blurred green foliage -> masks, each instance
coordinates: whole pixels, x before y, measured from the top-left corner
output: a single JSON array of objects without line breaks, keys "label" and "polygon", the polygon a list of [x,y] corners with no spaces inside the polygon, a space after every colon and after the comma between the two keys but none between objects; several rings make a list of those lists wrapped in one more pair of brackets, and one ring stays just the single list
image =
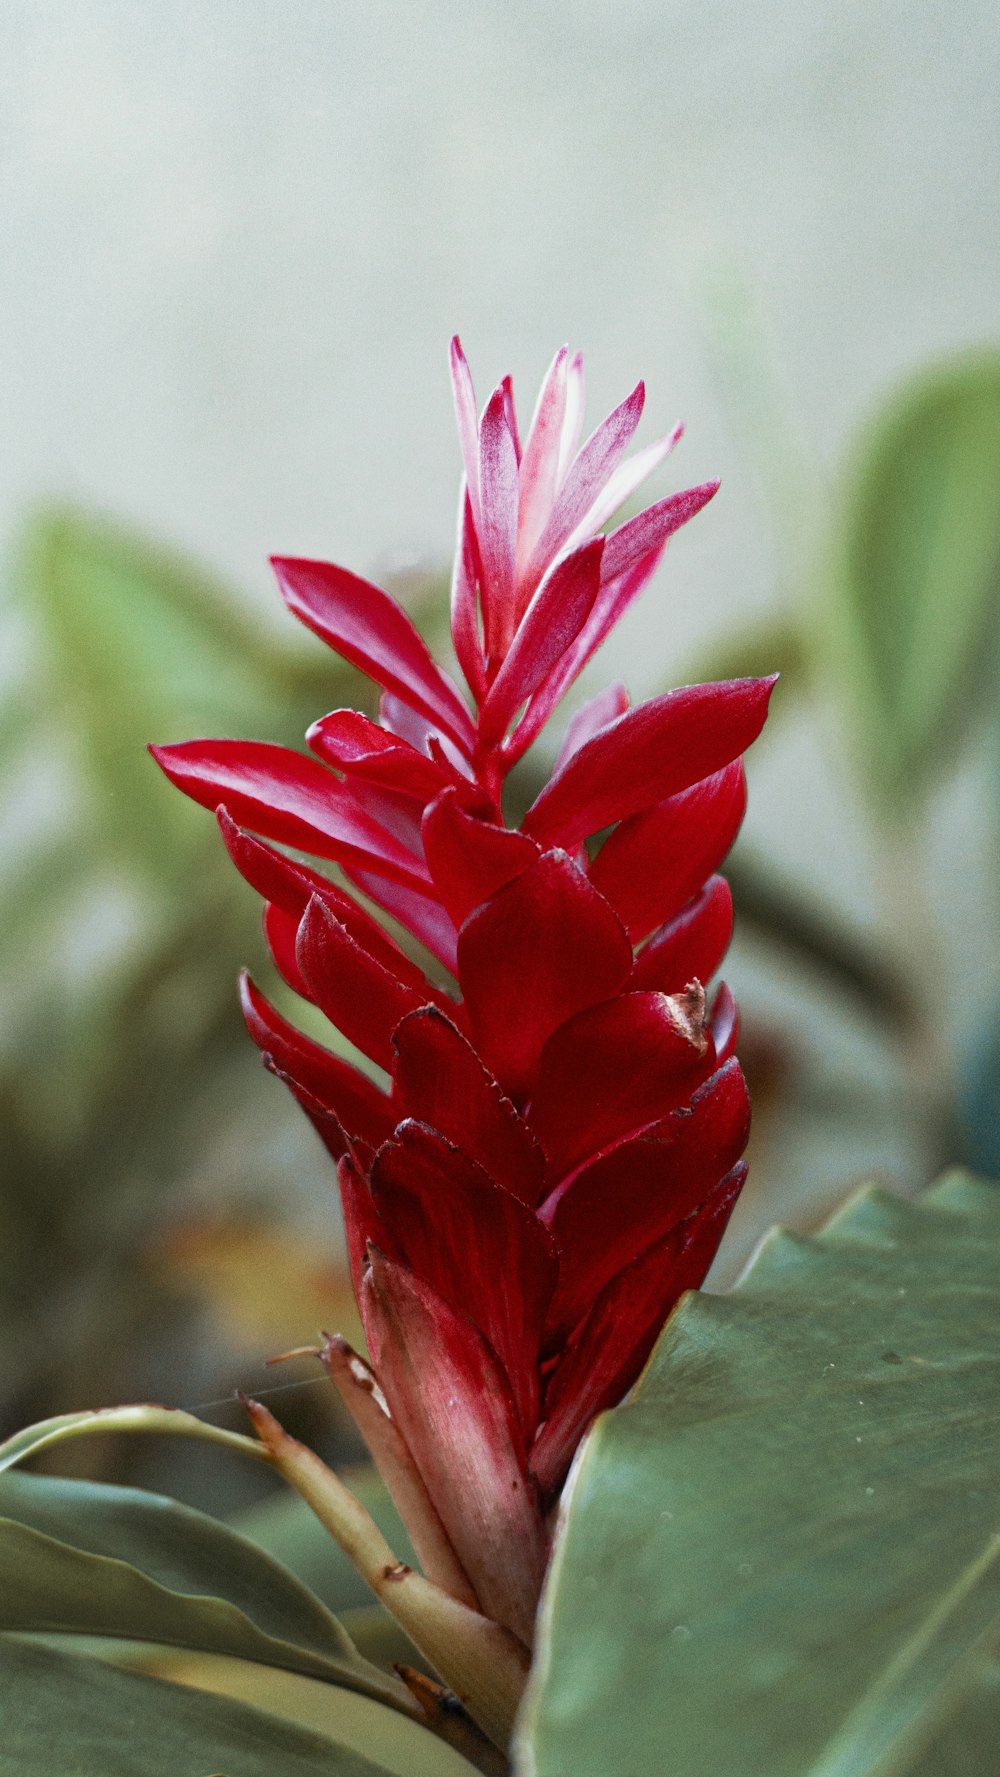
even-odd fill
[{"label": "blurred green foliage", "polygon": [[[852,995],[892,1031],[907,1058],[927,1147],[927,1177],[940,1165],[963,1160],[990,1175],[998,1170],[1000,1115],[1000,1015],[958,1055],[948,1049],[948,981],[926,880],[926,839],[940,785],[970,745],[988,735],[995,755],[1000,745],[1000,353],[985,350],[960,357],[910,377],[869,420],[828,503],[805,497],[797,503],[816,514],[812,538],[803,545],[800,519],[789,518],[785,602],[760,625],[730,637],[698,666],[700,678],[782,668],[768,732],[804,698],[834,702],[857,773],[857,792],[879,835],[881,893],[890,946],[875,947],[835,908],[821,909],[781,882],[764,862],[739,851],[729,872],[742,921]],[[778,459],[783,479],[769,489],[781,556],[787,464]],[[1000,802],[994,795],[980,810],[980,819],[996,829]],[[800,488],[808,479],[799,468],[790,478]],[[983,931],[984,946],[994,949],[996,936]]]},{"label": "blurred green foliage", "polygon": [[885,818],[896,819],[921,800],[966,735],[987,661],[996,665],[997,614],[1000,589],[1000,356],[982,353],[915,378],[870,425],[848,479],[828,591],[829,644],[839,658],[843,688],[856,710],[849,728]]}]

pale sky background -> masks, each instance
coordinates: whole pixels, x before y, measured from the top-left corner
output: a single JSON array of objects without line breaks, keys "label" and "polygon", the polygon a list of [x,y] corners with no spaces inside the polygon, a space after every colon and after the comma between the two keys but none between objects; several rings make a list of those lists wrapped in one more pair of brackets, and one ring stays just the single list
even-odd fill
[{"label": "pale sky background", "polygon": [[[645,440],[683,416],[689,432],[654,491],[722,475],[722,495],[675,545],[658,585],[602,658],[641,695],[671,682],[710,640],[774,602],[780,571],[752,440],[747,385],[763,378],[806,476],[834,483],[859,423],[901,372],[998,334],[998,27],[989,1],[789,0],[543,4],[434,0],[6,0],[0,20],[0,538],[8,540],[29,501],[66,493],[177,543],[266,600],[268,551],[326,555],[365,573],[411,558],[437,563],[450,553],[458,467],[445,360],[449,334],[461,331],[482,397],[508,368],[527,410],[550,354],[564,338],[585,350],[592,421],[646,376]],[[836,893],[865,921],[873,919],[872,848],[846,798],[830,724],[807,717],[793,722],[754,767],[749,837],[802,880]],[[970,944],[988,875],[971,819],[981,787],[974,765],[942,806],[934,892],[954,909],[957,1004],[984,999],[996,983]],[[725,315],[742,311],[740,349],[722,349]]]}]

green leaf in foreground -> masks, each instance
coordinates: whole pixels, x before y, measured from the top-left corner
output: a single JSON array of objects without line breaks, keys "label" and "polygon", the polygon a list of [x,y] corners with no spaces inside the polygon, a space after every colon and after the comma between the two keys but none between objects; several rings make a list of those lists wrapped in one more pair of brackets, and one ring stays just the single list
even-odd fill
[{"label": "green leaf in foreground", "polygon": [[855,735],[874,786],[886,801],[919,791],[940,761],[944,736],[956,737],[974,705],[969,691],[1000,584],[1000,355],[981,353],[919,376],[879,417],[864,444],[843,510],[843,533],[829,587],[830,632],[854,703]]},{"label": "green leaf in foreground", "polygon": [[996,1747],[998,1724],[1000,1720],[1000,1641],[999,1637],[992,1649],[984,1647],[980,1658],[970,1662],[964,1681],[961,1695],[943,1717],[939,1731],[930,1734],[920,1754],[908,1770],[908,1777],[988,1777],[990,1769],[988,1748]]},{"label": "green leaf in foreground", "polygon": [[44,1450],[73,1439],[106,1433],[149,1433],[190,1438],[210,1442],[246,1455],[255,1460],[267,1462],[268,1458],[261,1445],[251,1437],[216,1426],[181,1409],[169,1408],[150,1403],[141,1403],[61,1415],[30,1425],[0,1444],[0,1474]]},{"label": "green leaf in foreground", "polygon": [[[440,1716],[433,1729],[444,1739],[488,1754],[488,1769],[495,1761],[493,1748],[479,1746],[484,1733],[496,1746],[507,1746],[527,1671],[528,1651],[505,1629],[436,1586],[397,1558],[358,1498],[312,1451],[289,1436],[258,1401],[246,1403],[261,1441],[257,1442],[216,1428],[183,1411],[147,1404],[66,1416],[37,1424],[0,1445],[0,1474],[37,1451],[73,1437],[109,1430],[205,1437],[272,1463],[306,1500],[358,1566],[371,1589],[466,1707],[472,1721],[455,1724],[436,1700],[430,1711],[401,1683],[364,1661],[334,1620],[340,1663],[322,1675],[346,1683],[421,1719]],[[6,1627],[154,1640],[256,1660],[271,1658],[274,1665],[316,1673],[301,1657],[290,1659],[286,1646],[246,1645],[247,1623],[234,1624],[222,1600],[206,1600],[195,1614],[189,1597],[173,1595],[145,1574],[108,1556],[98,1557],[12,1521],[2,1528],[18,1588],[35,1604],[24,1622],[15,1603]]]},{"label": "green leaf in foreground", "polygon": [[251,1660],[346,1685],[408,1710],[411,1701],[402,1685],[361,1658],[334,1616],[285,1568],[239,1535],[205,1515],[160,1496],[136,1490],[54,1478],[8,1474],[0,1477],[0,1629],[21,1632],[54,1632],[139,1639]]},{"label": "green leaf in foreground", "polygon": [[630,1403],[599,1420],[574,1471],[542,1612],[536,1666],[520,1720],[520,1770],[535,1777],[802,1777],[940,1777],[952,1769],[996,1770],[996,1733],[984,1733],[997,1676],[987,1660],[1000,1628],[1000,1433],[1000,1192],[956,1174],[916,1205],[873,1191],[860,1194],[813,1240],[775,1231],[731,1296],[690,1295],[674,1315]]},{"label": "green leaf in foreground", "polygon": [[379,1777],[387,1768],[319,1733],[231,1699],[128,1673],[100,1661],[4,1637],[0,1639],[0,1684],[4,1697],[0,1771],[18,1777],[215,1777]]}]

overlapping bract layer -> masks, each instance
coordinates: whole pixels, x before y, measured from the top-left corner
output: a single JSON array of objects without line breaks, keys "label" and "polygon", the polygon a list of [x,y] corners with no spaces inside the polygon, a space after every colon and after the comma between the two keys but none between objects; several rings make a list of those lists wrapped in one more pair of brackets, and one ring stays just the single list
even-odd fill
[{"label": "overlapping bract layer", "polygon": [[[476,712],[434,661],[406,614],[380,589],[330,564],[287,559],[274,563],[285,600],[299,618],[382,687],[379,723],[356,711],[333,711],[308,732],[312,757],[267,744],[203,740],[155,750],[170,779],[217,814],[233,862],[265,901],[265,932],[279,972],[385,1074],[382,1085],[291,1027],[249,980],[243,985],[245,1018],[270,1067],[291,1087],[338,1163],[352,1269],[375,1375],[334,1342],[326,1356],[405,1514],[427,1571],[528,1641],[546,1553],[545,1517],[589,1420],[630,1386],[674,1300],[704,1277],[743,1179],[749,1107],[734,1049],[737,1012],[726,987],[704,996],[731,938],[732,902],[718,869],[737,832],[746,800],[741,755],[763,726],[772,680],[685,687],[632,709],[619,686],[597,695],[570,722],[555,768],[518,830],[503,824],[503,781],[596,648],[654,571],[670,535],[712,496],[714,483],[660,501],[605,535],[600,529],[672,446],[679,432],[625,460],[644,400],[642,385],[577,449],[582,409],[582,363],[557,353],[522,449],[508,378],[477,417],[469,371],[456,340],[452,366],[464,467],[452,601],[453,642]],[[390,913],[452,975],[450,987],[435,985],[350,891]],[[276,848],[285,846],[340,865],[347,888]]]}]

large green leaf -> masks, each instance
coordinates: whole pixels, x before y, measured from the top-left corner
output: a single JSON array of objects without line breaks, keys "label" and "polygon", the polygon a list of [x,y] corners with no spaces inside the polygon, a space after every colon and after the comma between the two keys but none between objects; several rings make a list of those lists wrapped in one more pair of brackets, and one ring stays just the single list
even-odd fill
[{"label": "large green leaf", "polygon": [[984,1759],[984,1749],[995,1748],[1000,1720],[1000,1645],[1000,1641],[991,1648],[985,1646],[980,1657],[971,1661],[964,1675],[961,1694],[944,1714],[940,1726],[928,1734],[926,1744],[914,1760],[906,1764],[887,1767],[882,1777],[940,1777],[988,1777],[992,1767]]},{"label": "large green leaf", "polygon": [[874,786],[890,806],[923,788],[941,757],[945,741],[958,736],[974,705],[970,690],[973,673],[981,663],[985,626],[994,617],[1000,580],[1000,355],[983,353],[921,376],[879,417],[861,451],[841,515],[843,529],[830,582],[831,631],[854,698],[855,735]]},{"label": "large green leaf", "polygon": [[[126,1670],[234,1699],[334,1739],[338,1745],[357,1751],[396,1777],[468,1777],[475,1770],[487,1777],[509,1777],[509,1769],[488,1761],[466,1727],[467,1741],[460,1740],[459,1716],[448,1714],[443,1737],[440,1722],[432,1729],[361,1694],[281,1670],[218,1656],[177,1653],[170,1650],[136,1649],[133,1643],[126,1648],[102,1650],[101,1657]],[[79,1652],[78,1645],[64,1651]]]},{"label": "large green leaf", "polygon": [[[394,1734],[404,1731],[411,1737],[410,1764],[382,1764],[377,1755],[378,1728],[370,1734],[371,1758],[329,1736],[230,1698],[123,1671],[107,1663],[0,1636],[0,1682],[4,1695],[0,1761],[0,1773],[14,1777],[224,1777],[382,1777],[386,1772],[440,1770],[442,1774],[468,1769],[452,1752],[433,1743],[433,1764],[427,1761],[424,1730],[395,1716]],[[336,1693],[331,1693],[331,1735],[336,1733]]]},{"label": "large green leaf", "polygon": [[938,1777],[933,1742],[965,1745],[971,1769],[996,1771],[996,1739],[982,1734],[990,1679],[981,1664],[1000,1627],[1000,1498],[997,1405],[1000,1400],[1000,1192],[956,1174],[916,1206],[875,1191],[860,1194],[813,1240],[775,1231],[731,1296],[689,1295],[674,1315],[630,1403],[599,1421],[576,1466],[543,1606],[537,1662],[520,1728],[522,1768],[534,1777],[705,1777]]},{"label": "large green leaf", "polygon": [[144,1640],[248,1659],[331,1680],[405,1706],[406,1696],[399,1684],[362,1659],[337,1621],[295,1576],[245,1538],[201,1513],[149,1492],[82,1482],[5,1473],[0,1480],[0,1628],[21,1632],[66,1632]]}]

